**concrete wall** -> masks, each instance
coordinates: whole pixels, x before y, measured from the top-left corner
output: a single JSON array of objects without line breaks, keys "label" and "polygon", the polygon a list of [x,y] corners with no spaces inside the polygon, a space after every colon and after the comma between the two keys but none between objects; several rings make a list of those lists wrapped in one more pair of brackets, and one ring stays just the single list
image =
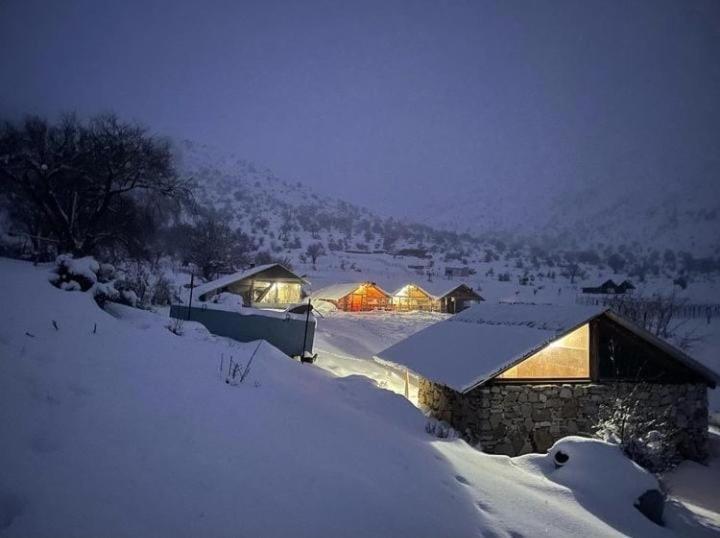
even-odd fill
[{"label": "concrete wall", "polygon": [[[265,340],[290,356],[298,356],[303,354],[303,341],[305,330],[305,321],[296,319],[286,319],[282,317],[273,317],[261,315],[247,314],[204,308],[192,307],[189,320],[201,323],[212,333],[221,336],[225,336],[243,342],[258,340]],[[188,319],[188,307],[181,305],[171,305],[170,317],[182,319]],[[307,340],[306,349],[311,352],[313,347],[316,323],[311,315],[307,333]]]},{"label": "concrete wall", "polygon": [[[637,385],[632,383],[572,384],[499,384],[482,386],[464,395],[443,386],[421,378],[418,396],[419,404],[430,411],[434,417],[447,422],[472,444],[480,443],[484,451],[514,456],[535,451],[544,452],[557,440],[568,435],[591,435],[602,405],[611,405],[619,397],[626,397]],[[682,431],[677,444],[684,457],[701,461],[707,456],[707,438],[708,418],[707,387],[703,384],[644,384],[632,394],[638,403],[639,412],[650,420],[669,413],[676,427]]]}]

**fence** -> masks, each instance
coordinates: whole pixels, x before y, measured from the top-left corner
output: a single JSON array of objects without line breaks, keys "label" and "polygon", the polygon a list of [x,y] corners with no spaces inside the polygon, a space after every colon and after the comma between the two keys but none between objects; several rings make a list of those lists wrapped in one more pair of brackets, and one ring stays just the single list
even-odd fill
[{"label": "fence", "polygon": [[[684,303],[680,301],[672,309],[674,316],[678,318],[693,319],[700,318],[711,319],[716,317],[720,317],[720,304],[716,303]],[[576,304],[590,306],[604,306],[611,307],[618,301],[622,301],[621,297],[609,295],[607,296],[588,296],[578,295],[576,298]],[[634,297],[633,300],[637,300],[640,298]],[[652,301],[652,298],[647,299]]]},{"label": "fence", "polygon": [[[260,314],[243,314],[229,311],[198,307],[189,308],[185,305],[171,305],[170,317],[199,322],[214,334],[231,338],[241,342],[248,342],[256,340],[265,340],[290,356],[302,356],[305,339],[306,325],[305,319],[300,320],[288,315],[284,317],[269,316]],[[306,351],[312,351],[313,347],[316,325],[315,319],[310,318],[307,328],[307,334]]]}]

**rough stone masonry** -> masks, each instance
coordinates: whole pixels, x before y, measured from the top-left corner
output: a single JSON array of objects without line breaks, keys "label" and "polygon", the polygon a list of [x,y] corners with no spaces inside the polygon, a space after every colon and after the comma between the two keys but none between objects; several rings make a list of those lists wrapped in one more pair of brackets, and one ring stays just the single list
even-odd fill
[{"label": "rough stone masonry", "polygon": [[580,435],[591,436],[598,421],[601,408],[606,405],[612,405],[620,398],[632,398],[643,417],[652,420],[667,414],[669,426],[678,432],[677,445],[683,457],[703,462],[707,455],[708,406],[706,384],[638,384],[625,382],[582,384],[494,384],[482,386],[464,394],[422,378],[419,388],[419,404],[434,417],[448,423],[473,445],[479,443],[485,452],[514,456],[532,452],[544,452],[557,440],[568,435]]}]

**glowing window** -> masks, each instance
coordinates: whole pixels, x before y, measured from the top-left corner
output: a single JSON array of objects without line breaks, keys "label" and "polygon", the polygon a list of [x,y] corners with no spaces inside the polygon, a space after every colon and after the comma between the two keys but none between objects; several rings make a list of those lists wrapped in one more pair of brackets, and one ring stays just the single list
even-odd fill
[{"label": "glowing window", "polygon": [[301,286],[299,283],[281,282],[274,282],[256,281],[254,287],[255,299],[253,300],[257,303],[274,304],[289,304],[296,303],[301,301]]},{"label": "glowing window", "polygon": [[563,337],[555,341],[515,366],[502,373],[498,378],[505,379],[584,379],[590,378],[589,353],[589,326],[586,324]]}]

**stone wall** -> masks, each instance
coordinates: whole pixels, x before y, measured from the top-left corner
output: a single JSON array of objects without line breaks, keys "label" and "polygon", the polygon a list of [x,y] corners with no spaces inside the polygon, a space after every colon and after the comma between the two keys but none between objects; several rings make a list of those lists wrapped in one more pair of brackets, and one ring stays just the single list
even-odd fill
[{"label": "stone wall", "polygon": [[514,456],[531,452],[544,452],[557,440],[568,435],[581,435],[590,436],[598,420],[601,408],[629,394],[638,401],[640,412],[650,420],[668,414],[681,433],[678,440],[678,445],[684,457],[701,461],[706,457],[708,418],[707,389],[704,384],[643,384],[639,387],[632,383],[577,384],[498,384],[482,386],[464,395],[442,385],[421,379],[418,396],[420,406],[428,410],[432,416],[448,423],[473,445],[479,443],[484,451]]}]

